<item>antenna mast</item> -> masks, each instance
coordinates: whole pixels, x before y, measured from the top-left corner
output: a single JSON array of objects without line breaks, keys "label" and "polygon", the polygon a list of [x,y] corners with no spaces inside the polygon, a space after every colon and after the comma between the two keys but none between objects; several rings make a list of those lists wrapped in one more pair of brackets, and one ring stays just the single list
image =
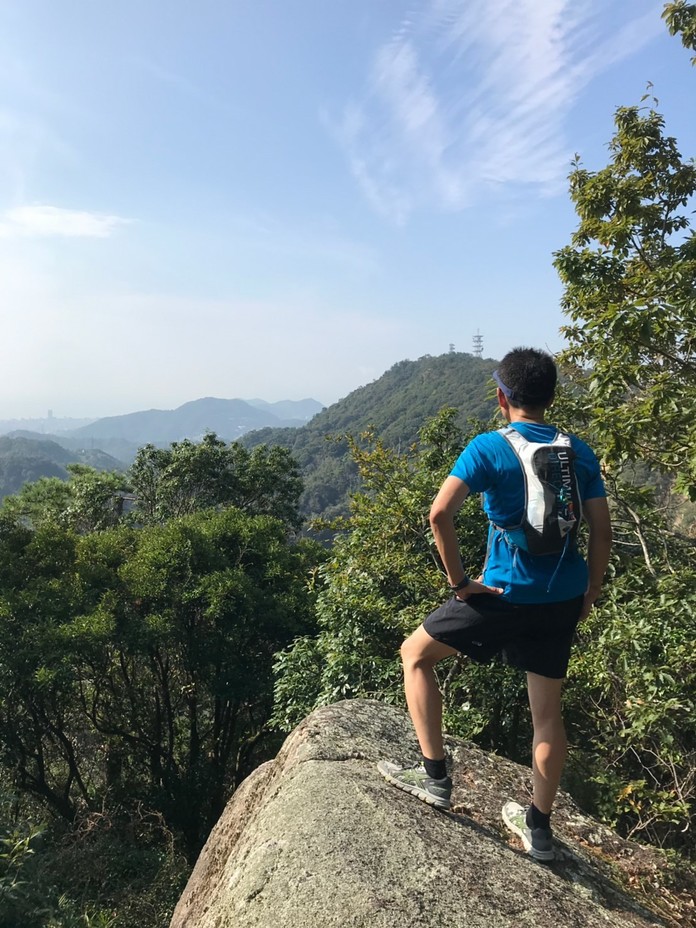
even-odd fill
[{"label": "antenna mast", "polygon": [[482,358],[483,350],[483,337],[480,333],[480,329],[479,331],[478,328],[476,333],[473,337],[473,354],[475,357]]}]

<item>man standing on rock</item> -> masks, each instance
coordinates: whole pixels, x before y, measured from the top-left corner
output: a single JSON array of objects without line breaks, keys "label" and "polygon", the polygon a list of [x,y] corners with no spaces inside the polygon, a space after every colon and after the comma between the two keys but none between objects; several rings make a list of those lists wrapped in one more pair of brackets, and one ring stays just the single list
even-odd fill
[{"label": "man standing on rock", "polygon": [[[609,559],[612,534],[606,497],[597,457],[577,436],[566,436],[544,420],[554,397],[558,372],[551,356],[535,349],[517,348],[507,354],[494,374],[500,410],[509,428],[479,435],[464,449],[434,500],[429,518],[453,598],[434,611],[402,645],[406,700],[423,755],[422,764],[405,769],[384,760],[377,766],[389,782],[437,808],[449,809],[452,784],[446,769],[442,732],[442,701],[433,667],[444,658],[460,653],[482,663],[501,653],[508,664],[526,672],[533,727],[533,799],[528,809],[509,801],[502,809],[506,826],[520,836],[529,855],[546,862],[554,858],[550,817],[567,753],[566,735],[561,712],[561,691],[576,625],[588,615],[599,595]],[[484,494],[484,508],[490,522],[488,553],[480,581],[465,576],[453,519],[470,492]],[[575,538],[581,515],[590,526],[586,562],[577,548]],[[550,532],[561,532],[552,553],[548,553]]]}]

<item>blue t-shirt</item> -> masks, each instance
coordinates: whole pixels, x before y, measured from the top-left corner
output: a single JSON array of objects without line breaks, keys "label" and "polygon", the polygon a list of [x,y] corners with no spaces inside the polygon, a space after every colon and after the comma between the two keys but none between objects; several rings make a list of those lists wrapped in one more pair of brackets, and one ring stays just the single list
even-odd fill
[{"label": "blue t-shirt", "polygon": [[[586,561],[574,545],[569,547],[564,554],[534,555],[509,543],[502,532],[490,525],[488,551],[483,577],[485,584],[503,588],[503,597],[511,602],[528,603],[564,601],[585,593],[588,580]],[[502,527],[518,524],[523,518],[525,498],[524,474],[516,455],[504,437],[495,431],[478,435],[464,448],[450,474],[464,481],[472,493],[483,493],[483,505],[490,522]],[[606,495],[597,459],[589,445],[571,434],[571,444],[575,454],[574,467],[582,501]],[[529,441],[546,443],[552,441],[557,431],[553,425],[515,422],[510,424]]]}]

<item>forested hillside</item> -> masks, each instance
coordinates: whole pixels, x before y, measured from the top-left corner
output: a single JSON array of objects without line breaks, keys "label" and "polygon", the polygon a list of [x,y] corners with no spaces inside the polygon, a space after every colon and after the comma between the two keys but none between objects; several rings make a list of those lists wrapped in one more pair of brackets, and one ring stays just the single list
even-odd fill
[{"label": "forested hillside", "polygon": [[330,517],[347,512],[350,492],[359,487],[358,470],[350,454],[346,434],[357,438],[366,430],[373,430],[387,446],[404,448],[416,441],[422,425],[444,407],[457,409],[457,422],[464,425],[468,419],[488,420],[495,407],[490,376],[496,365],[492,359],[481,359],[465,353],[450,352],[439,356],[425,356],[415,361],[406,360],[399,362],[377,380],[354,391],[346,397],[315,416],[308,424],[297,429],[262,429],[243,436],[242,443],[247,447],[277,444],[289,449],[298,463],[304,479],[305,489],[301,499],[301,510],[306,518],[321,516]]},{"label": "forested hillside", "polygon": [[69,476],[68,465],[76,463],[86,464],[99,470],[120,470],[123,466],[120,461],[100,451],[69,451],[56,442],[43,438],[31,438],[20,436],[0,436],[0,499],[19,491],[24,484],[33,482],[45,477],[53,477],[65,480]]}]

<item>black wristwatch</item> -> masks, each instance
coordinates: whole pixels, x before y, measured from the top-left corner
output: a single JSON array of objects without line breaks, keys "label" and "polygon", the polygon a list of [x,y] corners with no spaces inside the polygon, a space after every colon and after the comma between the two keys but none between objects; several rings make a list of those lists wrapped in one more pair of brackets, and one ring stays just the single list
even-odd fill
[{"label": "black wristwatch", "polygon": [[462,581],[455,585],[449,585],[449,589],[454,593],[458,592],[468,586],[470,582],[470,577],[465,575]]}]

